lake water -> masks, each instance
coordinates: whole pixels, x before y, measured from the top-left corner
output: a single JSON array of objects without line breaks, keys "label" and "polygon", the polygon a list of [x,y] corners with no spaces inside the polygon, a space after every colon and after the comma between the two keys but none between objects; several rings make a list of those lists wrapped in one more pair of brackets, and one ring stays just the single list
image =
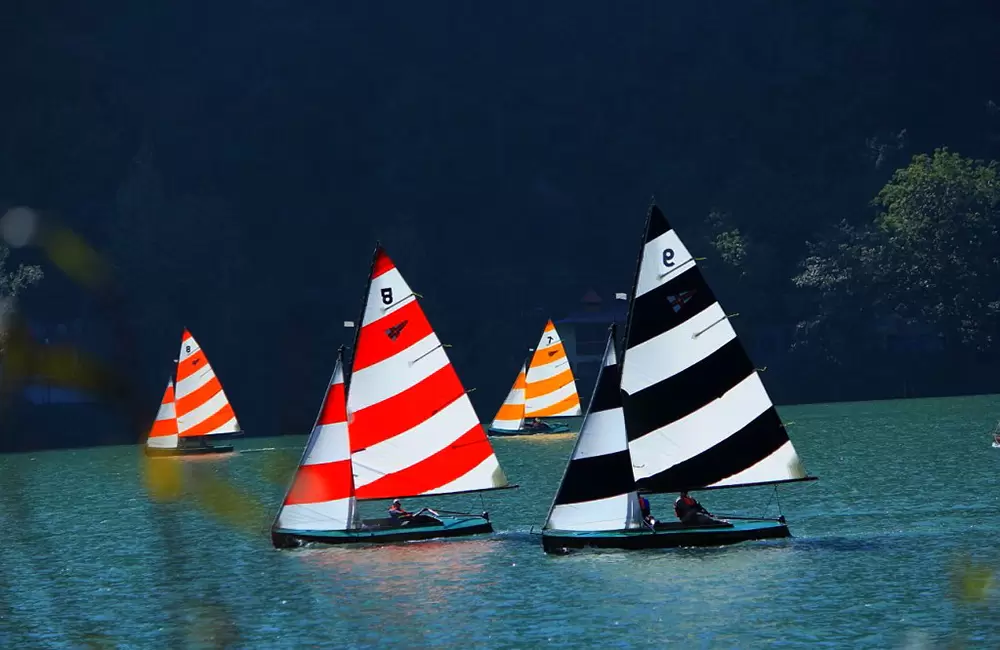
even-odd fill
[{"label": "lake water", "polygon": [[[636,552],[589,552],[551,558],[542,552],[537,534],[573,443],[573,435],[495,440],[496,451],[509,477],[523,487],[483,496],[498,533],[487,537],[364,548],[319,548],[280,552],[272,549],[266,532],[305,437],[240,440],[242,451],[223,460],[145,461],[139,448],[121,447],[0,456],[2,543],[0,571],[0,648],[359,647],[524,648],[531,647],[850,648],[1000,647],[1000,621],[993,591],[993,570],[1000,565],[1000,503],[997,489],[1000,449],[992,449],[988,434],[1000,413],[1000,397],[964,398],[805,406],[780,409],[807,469],[821,481],[782,487],[777,493],[795,539],[718,548]],[[773,496],[773,488],[703,492],[700,500],[716,512],[759,514]],[[406,507],[481,508],[479,495],[406,501]],[[652,498],[654,511],[666,517],[672,497]],[[364,515],[379,512],[382,504],[365,504]]]}]

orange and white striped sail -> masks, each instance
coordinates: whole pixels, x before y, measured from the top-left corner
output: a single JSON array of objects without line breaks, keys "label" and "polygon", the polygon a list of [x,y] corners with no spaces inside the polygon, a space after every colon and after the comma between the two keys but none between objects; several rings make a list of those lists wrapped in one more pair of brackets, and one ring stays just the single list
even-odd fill
[{"label": "orange and white striped sail", "polygon": [[503,431],[516,431],[522,429],[525,415],[525,379],[526,373],[524,363],[521,368],[509,393],[496,415],[490,427],[492,430]]},{"label": "orange and white striped sail", "polygon": [[338,359],[318,416],[292,483],[275,521],[275,528],[299,530],[346,530],[357,526],[350,448],[346,418],[345,393],[342,352]]},{"label": "orange and white striped sail", "polygon": [[483,428],[441,342],[432,329],[414,293],[382,248],[376,247],[364,312],[357,336],[347,400],[348,419],[357,499],[374,499],[485,490],[509,485]]},{"label": "orange and white striped sail", "polygon": [[180,438],[239,432],[240,428],[233,410],[221,386],[203,351],[189,331],[185,329],[183,336],[176,372],[176,410],[179,436]]},{"label": "orange and white striped sail", "polygon": [[155,419],[147,438],[147,447],[161,449],[172,449],[178,447],[178,426],[176,417],[174,384],[172,378],[168,383]]},{"label": "orange and white striped sail", "polygon": [[553,323],[550,319],[546,325],[539,343],[530,362],[526,378],[526,394],[525,417],[554,417],[577,416],[582,412],[573,374],[563,345]]}]

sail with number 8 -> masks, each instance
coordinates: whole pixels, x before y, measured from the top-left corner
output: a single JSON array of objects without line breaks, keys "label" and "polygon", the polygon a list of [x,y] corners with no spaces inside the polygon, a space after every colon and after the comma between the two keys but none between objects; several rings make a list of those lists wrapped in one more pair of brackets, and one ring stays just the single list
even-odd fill
[{"label": "sail with number 8", "polygon": [[[374,255],[347,383],[343,418],[351,468],[352,500],[363,501],[477,492],[515,487],[509,484],[462,383],[413,292],[380,245]],[[280,514],[271,533],[276,546],[292,546],[309,542],[336,543],[398,541],[467,535],[493,531],[487,513],[447,513],[424,509],[409,517],[366,519],[331,518],[327,525],[291,526]]]}]

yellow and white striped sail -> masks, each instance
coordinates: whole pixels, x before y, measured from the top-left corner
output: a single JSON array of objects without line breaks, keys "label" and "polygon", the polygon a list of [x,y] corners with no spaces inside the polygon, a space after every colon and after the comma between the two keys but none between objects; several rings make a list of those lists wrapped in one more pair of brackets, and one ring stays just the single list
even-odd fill
[{"label": "yellow and white striped sail", "polygon": [[526,370],[523,364],[508,395],[496,415],[489,429],[504,431],[516,431],[522,429],[525,415],[525,400]]},{"label": "yellow and white striped sail", "polygon": [[524,418],[577,416],[581,414],[581,408],[573,374],[563,345],[553,323],[549,319],[529,365],[526,376],[526,397]]}]

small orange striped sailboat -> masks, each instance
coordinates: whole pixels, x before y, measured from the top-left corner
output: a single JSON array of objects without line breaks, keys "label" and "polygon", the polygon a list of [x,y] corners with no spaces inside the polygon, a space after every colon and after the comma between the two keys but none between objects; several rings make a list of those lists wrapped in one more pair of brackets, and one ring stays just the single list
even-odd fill
[{"label": "small orange striped sailboat", "polygon": [[145,450],[146,456],[170,456],[199,455],[225,453],[233,451],[232,445],[211,445],[208,440],[236,436],[242,433],[234,412],[204,352],[189,331],[185,328],[174,375],[168,382],[159,411],[148,435]]},{"label": "small orange striped sailboat", "polygon": [[508,396],[501,407],[489,429],[489,434],[500,436],[567,432],[570,426],[559,422],[543,422],[542,418],[572,417],[581,415],[582,411],[573,373],[566,355],[565,348],[551,319],[547,323],[526,370],[522,367]]},{"label": "small orange striped sailboat", "polygon": [[294,479],[271,529],[272,544],[281,549],[314,542],[330,544],[391,542],[472,535],[493,531],[488,513],[445,512],[422,508],[413,514],[393,510],[386,518],[358,519],[355,502],[467,493],[512,488],[504,472],[458,376],[414,293],[380,245],[375,251],[353,352],[352,371],[345,386],[340,358]]}]

